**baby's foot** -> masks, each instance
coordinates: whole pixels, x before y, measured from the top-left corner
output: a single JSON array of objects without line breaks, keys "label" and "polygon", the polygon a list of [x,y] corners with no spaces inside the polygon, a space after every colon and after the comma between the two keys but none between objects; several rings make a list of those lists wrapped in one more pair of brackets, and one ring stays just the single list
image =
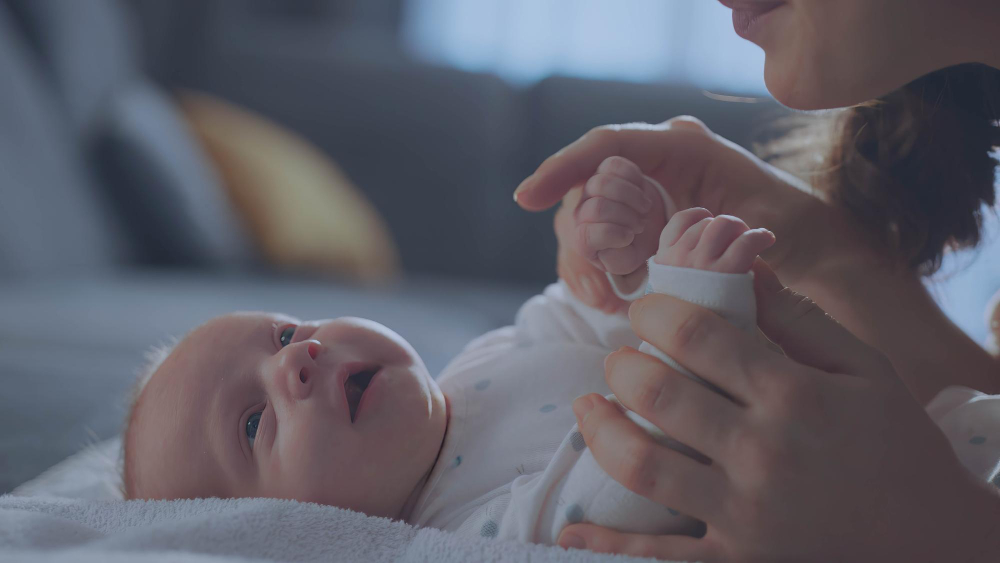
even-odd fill
[{"label": "baby's foot", "polygon": [[757,256],[775,242],[774,234],[765,229],[751,229],[740,219],[725,214],[714,218],[708,210],[701,208],[692,208],[674,214],[660,235],[658,251],[653,262],[664,265],[691,268],[723,273],[744,273],[749,272]]},{"label": "baby's foot", "polygon": [[574,214],[576,224],[575,243],[577,252],[602,271],[617,275],[627,275],[641,267],[656,251],[659,231],[667,224],[664,202],[652,180],[645,176],[636,164],[624,158],[615,156],[605,160],[586,184]]}]

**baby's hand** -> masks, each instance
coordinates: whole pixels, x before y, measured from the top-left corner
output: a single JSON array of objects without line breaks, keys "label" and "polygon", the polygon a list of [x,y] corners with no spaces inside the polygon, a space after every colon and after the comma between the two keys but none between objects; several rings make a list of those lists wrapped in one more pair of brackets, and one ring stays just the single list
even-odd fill
[{"label": "baby's hand", "polygon": [[660,235],[659,246],[654,262],[664,265],[691,268],[723,273],[745,273],[749,272],[757,256],[776,242],[773,233],[765,229],[751,229],[740,219],[725,214],[714,218],[708,210],[701,208],[692,208],[674,214]]},{"label": "baby's hand", "polygon": [[624,158],[615,156],[605,160],[584,186],[582,196],[574,212],[576,227],[574,240],[577,252],[598,268],[611,274],[626,275],[636,271],[656,251],[659,233],[667,223],[665,206],[659,191],[648,177],[644,175],[637,165]]}]

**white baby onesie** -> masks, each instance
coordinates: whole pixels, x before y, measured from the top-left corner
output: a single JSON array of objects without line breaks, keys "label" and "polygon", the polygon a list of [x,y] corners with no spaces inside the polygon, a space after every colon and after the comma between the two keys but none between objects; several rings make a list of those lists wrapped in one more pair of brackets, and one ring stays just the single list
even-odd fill
[{"label": "white baby onesie", "polygon": [[[584,521],[637,533],[693,533],[698,522],[629,491],[600,469],[576,427],[570,404],[578,396],[592,392],[611,394],[604,378],[603,360],[608,353],[626,344],[654,354],[679,368],[676,363],[635,337],[625,315],[608,315],[582,304],[562,282],[554,284],[520,308],[514,325],[493,331],[471,342],[437,379],[449,402],[450,421],[441,454],[408,520],[412,523],[477,536],[552,544],[565,524]],[[744,329],[754,330],[755,304],[751,274],[723,274],[664,266],[650,262],[650,285],[654,291],[663,292],[706,306]],[[685,449],[630,411],[629,415],[670,447]]]}]

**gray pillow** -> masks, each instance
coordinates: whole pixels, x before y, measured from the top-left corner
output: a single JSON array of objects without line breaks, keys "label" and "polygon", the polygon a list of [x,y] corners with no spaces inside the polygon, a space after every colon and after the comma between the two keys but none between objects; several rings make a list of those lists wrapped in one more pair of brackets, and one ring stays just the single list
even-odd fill
[{"label": "gray pillow", "polygon": [[218,178],[192,134],[187,130],[182,117],[170,99],[146,80],[138,79],[128,86],[118,89],[109,100],[92,134],[91,153],[106,190],[141,251],[140,262],[164,265],[237,266],[253,263],[255,255],[246,232],[226,198]]}]

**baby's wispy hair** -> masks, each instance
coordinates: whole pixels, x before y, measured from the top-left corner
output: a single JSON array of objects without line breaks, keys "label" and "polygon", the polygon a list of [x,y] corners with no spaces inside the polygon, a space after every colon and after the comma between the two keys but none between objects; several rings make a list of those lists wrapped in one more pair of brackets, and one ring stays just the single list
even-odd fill
[{"label": "baby's wispy hair", "polygon": [[128,500],[134,493],[134,488],[130,482],[132,471],[130,466],[132,463],[127,451],[128,447],[129,434],[141,395],[151,378],[158,370],[180,340],[172,336],[168,341],[153,346],[145,352],[143,362],[137,371],[137,377],[128,396],[127,412],[121,436],[120,460],[118,465],[119,469],[122,496]]}]

